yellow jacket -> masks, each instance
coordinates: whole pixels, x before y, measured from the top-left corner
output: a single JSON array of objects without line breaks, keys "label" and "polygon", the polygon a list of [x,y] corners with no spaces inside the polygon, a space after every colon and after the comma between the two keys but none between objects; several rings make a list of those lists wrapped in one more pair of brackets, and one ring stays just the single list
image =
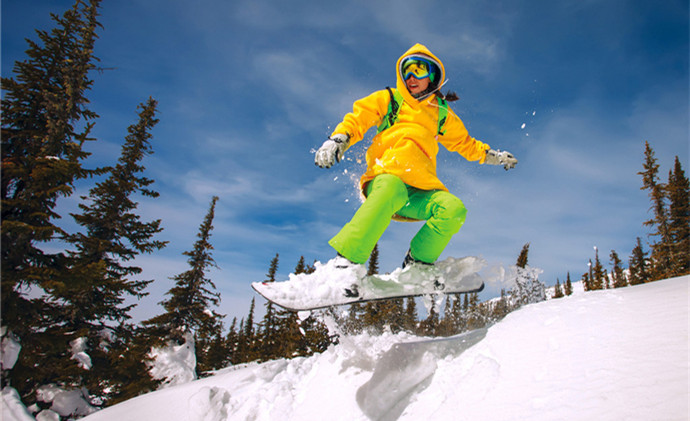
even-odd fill
[{"label": "yellow jacket", "polygon": [[[384,173],[398,176],[404,183],[423,190],[448,190],[437,177],[437,156],[440,143],[449,150],[457,152],[468,160],[484,162],[489,145],[470,137],[460,118],[449,108],[443,135],[437,135],[439,106],[435,94],[420,100],[415,99],[408,91],[400,71],[400,64],[405,57],[414,54],[427,56],[437,63],[441,71],[440,84],[445,80],[445,69],[440,60],[421,44],[416,44],[399,58],[396,67],[397,81],[396,86],[405,101],[401,105],[396,124],[376,135],[366,153],[367,169],[360,182],[362,188],[376,176]],[[380,124],[387,112],[390,99],[388,91],[383,89],[353,103],[353,112],[347,114],[334,130],[333,134],[348,134],[350,138],[350,146],[360,141],[369,128]]]}]

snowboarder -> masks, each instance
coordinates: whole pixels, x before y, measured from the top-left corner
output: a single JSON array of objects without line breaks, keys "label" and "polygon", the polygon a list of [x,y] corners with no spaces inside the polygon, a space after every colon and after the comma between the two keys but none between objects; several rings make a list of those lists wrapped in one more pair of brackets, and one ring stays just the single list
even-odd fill
[{"label": "snowboarder", "polygon": [[366,199],[352,218],[329,243],[336,250],[339,267],[346,268],[365,264],[378,241],[392,220],[422,220],[427,221],[411,241],[402,266],[433,265],[449,242],[465,222],[467,210],[462,201],[448,191],[438,178],[436,157],[439,150],[439,143],[451,151],[457,152],[469,161],[477,161],[481,164],[503,165],[506,170],[514,168],[518,160],[509,152],[491,149],[489,145],[470,137],[462,121],[448,106],[447,102],[459,99],[454,93],[441,94],[440,89],[445,82],[445,71],[443,63],[423,45],[417,43],[399,58],[396,65],[396,89],[383,89],[353,103],[353,112],[347,114],[315,154],[315,164],[322,168],[329,168],[342,159],[346,150],[363,138],[365,132],[375,124],[379,124],[379,131],[366,152],[367,168],[360,181],[360,188]]}]

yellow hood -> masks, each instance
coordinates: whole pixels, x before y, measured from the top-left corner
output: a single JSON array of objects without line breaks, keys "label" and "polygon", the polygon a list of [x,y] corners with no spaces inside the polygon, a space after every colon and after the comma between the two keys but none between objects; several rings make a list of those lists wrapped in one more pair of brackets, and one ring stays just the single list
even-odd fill
[{"label": "yellow hood", "polygon": [[429,95],[419,99],[414,99],[407,89],[405,82],[403,79],[401,66],[404,59],[410,56],[421,56],[435,63],[440,70],[441,74],[437,81],[434,81],[433,86],[433,90],[438,90],[445,80],[445,68],[442,62],[424,45],[417,43],[403,54],[397,61],[396,70],[396,88],[403,96],[406,102],[412,103],[411,101],[419,102],[429,97]]}]

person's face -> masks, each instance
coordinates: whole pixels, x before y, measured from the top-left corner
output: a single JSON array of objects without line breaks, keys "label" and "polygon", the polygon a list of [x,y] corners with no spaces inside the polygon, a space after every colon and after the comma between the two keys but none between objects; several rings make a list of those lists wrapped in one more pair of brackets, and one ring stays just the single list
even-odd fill
[{"label": "person's face", "polygon": [[413,75],[407,79],[406,84],[408,91],[412,94],[418,94],[424,91],[428,88],[430,82],[429,77],[421,78],[423,79],[418,79]]}]

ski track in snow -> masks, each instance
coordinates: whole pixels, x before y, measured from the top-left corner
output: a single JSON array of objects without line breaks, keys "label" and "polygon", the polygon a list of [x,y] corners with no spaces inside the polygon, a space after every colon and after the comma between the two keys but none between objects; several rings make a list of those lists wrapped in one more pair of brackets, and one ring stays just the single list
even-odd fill
[{"label": "ski track in snow", "polygon": [[575,420],[688,420],[688,287],[690,276],[632,287],[576,294],[572,296],[531,305],[514,312],[492,327],[450,338],[430,339],[403,334],[374,337],[362,335],[341,338],[340,344],[312,357],[240,365],[221,370],[211,377],[150,393],[88,416],[84,421],[145,420],[149,421],[294,420]]}]

